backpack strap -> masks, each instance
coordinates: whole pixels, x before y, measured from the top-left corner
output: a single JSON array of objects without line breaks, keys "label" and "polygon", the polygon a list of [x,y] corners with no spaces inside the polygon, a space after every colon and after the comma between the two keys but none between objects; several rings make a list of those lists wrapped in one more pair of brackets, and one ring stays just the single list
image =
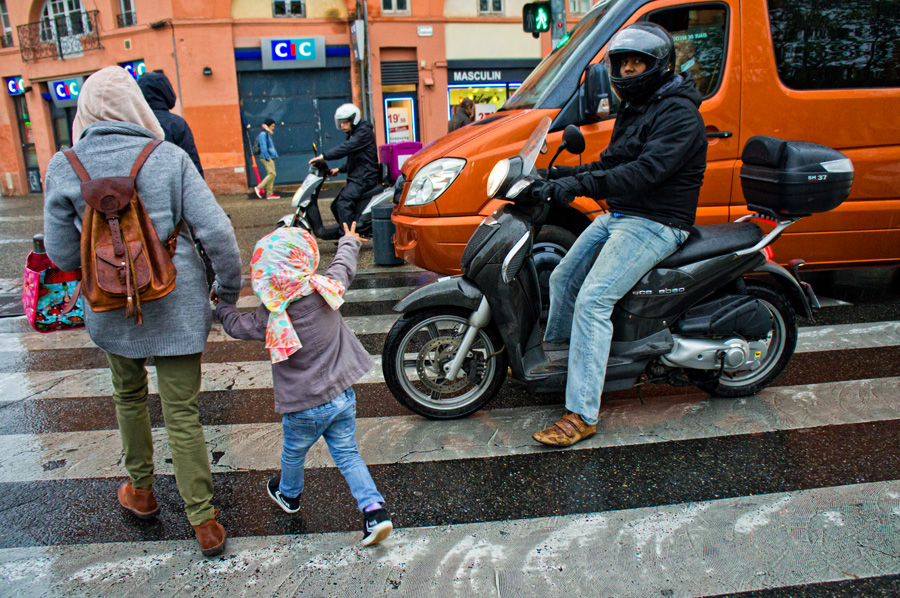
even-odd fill
[{"label": "backpack strap", "polygon": [[[129,175],[132,179],[135,177],[149,156],[162,142],[158,140],[152,140],[145,146],[136,159]],[[73,149],[70,148],[62,151],[63,153],[82,182],[86,182],[91,180],[91,178],[76,155]]]},{"label": "backpack strap", "polygon": [[149,142],[148,142],[136,159],[129,175],[134,179],[148,157],[162,142],[155,139]]},{"label": "backpack strap", "polygon": [[91,178],[76,155],[73,149],[70,148],[62,151],[79,178],[83,182],[87,182],[91,180]]}]

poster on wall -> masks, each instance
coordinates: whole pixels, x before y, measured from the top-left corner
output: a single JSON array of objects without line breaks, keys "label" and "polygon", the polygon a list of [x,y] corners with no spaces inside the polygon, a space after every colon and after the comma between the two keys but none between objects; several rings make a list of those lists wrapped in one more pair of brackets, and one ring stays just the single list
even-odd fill
[{"label": "poster on wall", "polygon": [[387,111],[388,129],[388,142],[393,143],[407,141],[412,141],[411,120],[410,110],[408,106],[401,106],[399,107],[389,107]]},{"label": "poster on wall", "polygon": [[493,103],[489,103],[483,104],[480,103],[475,105],[475,115],[474,120],[477,121],[481,120],[493,114],[497,111],[497,105]]}]

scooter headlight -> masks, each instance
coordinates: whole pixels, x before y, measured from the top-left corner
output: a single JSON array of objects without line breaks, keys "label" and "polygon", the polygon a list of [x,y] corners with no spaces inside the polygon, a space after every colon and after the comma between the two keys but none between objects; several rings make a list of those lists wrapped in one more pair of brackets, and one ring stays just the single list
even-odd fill
[{"label": "scooter headlight", "polygon": [[506,179],[510,169],[508,159],[503,159],[496,164],[489,175],[487,185],[487,194],[489,198],[494,198],[499,191],[501,186]]},{"label": "scooter headlight", "polygon": [[434,201],[446,190],[459,175],[466,163],[465,159],[455,158],[442,158],[428,164],[418,171],[411,181],[404,205],[411,206],[418,206],[425,205]]}]

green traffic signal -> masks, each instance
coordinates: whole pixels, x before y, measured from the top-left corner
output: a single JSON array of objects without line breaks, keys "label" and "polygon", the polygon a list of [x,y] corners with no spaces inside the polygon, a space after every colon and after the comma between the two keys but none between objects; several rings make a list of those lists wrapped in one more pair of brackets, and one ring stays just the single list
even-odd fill
[{"label": "green traffic signal", "polygon": [[550,31],[551,25],[551,9],[550,2],[531,2],[523,5],[523,28],[525,32],[536,34]]}]

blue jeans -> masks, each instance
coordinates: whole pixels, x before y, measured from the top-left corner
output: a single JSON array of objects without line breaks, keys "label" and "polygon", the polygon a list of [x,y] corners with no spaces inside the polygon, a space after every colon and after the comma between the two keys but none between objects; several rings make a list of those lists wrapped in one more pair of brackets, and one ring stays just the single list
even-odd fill
[{"label": "blue jeans", "polygon": [[298,497],[304,486],[304,462],[309,449],[320,437],[324,437],[335,463],[345,478],[360,510],[376,502],[383,504],[384,500],[378,491],[370,474],[358,451],[355,437],[356,425],[356,398],[351,387],[326,404],[299,412],[283,414],[282,422],[284,438],[281,462],[282,467],[279,491],[286,497]]},{"label": "blue jeans", "polygon": [[[569,343],[566,396],[566,408],[580,416],[585,423],[593,426],[597,421],[613,330],[610,317],[615,304],[655,265],[673,253],[687,237],[688,233],[644,218],[620,215],[615,217],[608,213],[595,219],[579,237],[550,277],[550,307],[544,341]],[[595,262],[590,261],[599,245],[604,245]]]}]

